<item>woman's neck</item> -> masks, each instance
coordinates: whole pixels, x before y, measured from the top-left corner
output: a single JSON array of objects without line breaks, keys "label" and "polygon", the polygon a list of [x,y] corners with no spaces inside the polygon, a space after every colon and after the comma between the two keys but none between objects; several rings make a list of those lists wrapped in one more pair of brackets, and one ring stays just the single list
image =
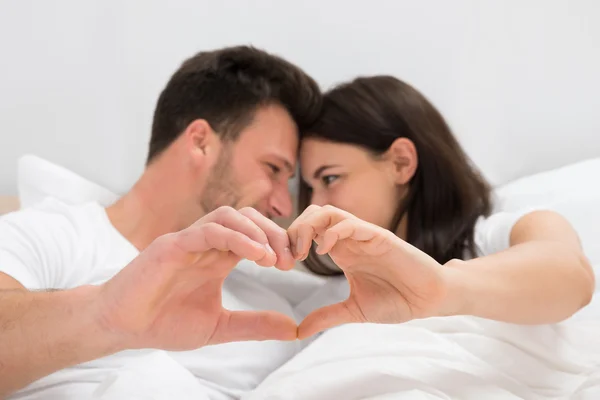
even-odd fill
[{"label": "woman's neck", "polygon": [[394,233],[399,237],[405,241],[407,240],[408,232],[408,214],[404,213]]}]

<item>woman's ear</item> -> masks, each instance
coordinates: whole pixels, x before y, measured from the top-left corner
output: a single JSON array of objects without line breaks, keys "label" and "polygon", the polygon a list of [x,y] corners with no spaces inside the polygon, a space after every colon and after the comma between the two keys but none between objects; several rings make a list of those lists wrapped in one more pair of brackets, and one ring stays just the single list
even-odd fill
[{"label": "woman's ear", "polygon": [[399,185],[405,185],[411,180],[415,173],[418,165],[418,157],[415,145],[409,138],[397,138],[386,152],[386,157],[391,163],[394,182]]}]

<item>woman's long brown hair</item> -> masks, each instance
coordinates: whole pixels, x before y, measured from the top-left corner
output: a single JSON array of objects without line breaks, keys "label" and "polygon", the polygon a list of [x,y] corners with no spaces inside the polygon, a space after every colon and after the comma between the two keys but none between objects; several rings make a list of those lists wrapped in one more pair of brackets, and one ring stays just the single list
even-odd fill
[{"label": "woman's long brown hair", "polygon": [[[489,215],[491,209],[490,186],[471,162],[455,138],[443,117],[423,95],[409,85],[391,76],[373,76],[360,78],[337,87],[325,94],[322,113],[316,123],[302,136],[319,138],[336,142],[356,145],[369,151],[376,157],[385,153],[397,138],[407,138],[414,143],[418,157],[418,167],[409,184],[408,194],[399,204],[391,227],[395,232],[403,216],[407,215],[407,241],[443,264],[454,258],[462,258],[467,254],[475,256],[474,225],[480,216]],[[312,249],[305,263],[308,269],[319,275],[335,275],[343,273]],[[300,179],[299,198],[299,211],[303,210],[310,204],[312,192],[309,186]]]}]

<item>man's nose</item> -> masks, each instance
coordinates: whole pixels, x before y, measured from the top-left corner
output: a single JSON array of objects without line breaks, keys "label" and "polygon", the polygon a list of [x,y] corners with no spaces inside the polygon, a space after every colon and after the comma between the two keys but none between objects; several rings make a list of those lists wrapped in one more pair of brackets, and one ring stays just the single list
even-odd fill
[{"label": "man's nose", "polygon": [[293,205],[291,195],[287,184],[282,184],[277,187],[270,199],[269,206],[270,212],[276,217],[282,217],[287,218],[291,216],[293,211]]}]

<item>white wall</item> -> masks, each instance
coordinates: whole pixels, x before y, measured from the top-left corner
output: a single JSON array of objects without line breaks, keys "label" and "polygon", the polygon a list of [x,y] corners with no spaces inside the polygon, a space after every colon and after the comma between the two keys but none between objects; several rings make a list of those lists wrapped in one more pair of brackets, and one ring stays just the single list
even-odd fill
[{"label": "white wall", "polygon": [[265,0],[259,1],[135,0],[0,0],[0,194],[15,194],[16,158],[30,152],[61,164],[118,192],[126,190],[142,171],[154,103],[163,85],[182,60],[198,51],[232,44],[249,43],[283,55],[307,70],[325,87],[361,74],[391,73],[409,82],[424,92],[444,113],[470,154],[494,183],[502,183],[513,178],[600,154],[600,121],[595,115],[600,106],[600,2],[593,0],[536,0],[488,1],[477,0],[401,1]]}]

